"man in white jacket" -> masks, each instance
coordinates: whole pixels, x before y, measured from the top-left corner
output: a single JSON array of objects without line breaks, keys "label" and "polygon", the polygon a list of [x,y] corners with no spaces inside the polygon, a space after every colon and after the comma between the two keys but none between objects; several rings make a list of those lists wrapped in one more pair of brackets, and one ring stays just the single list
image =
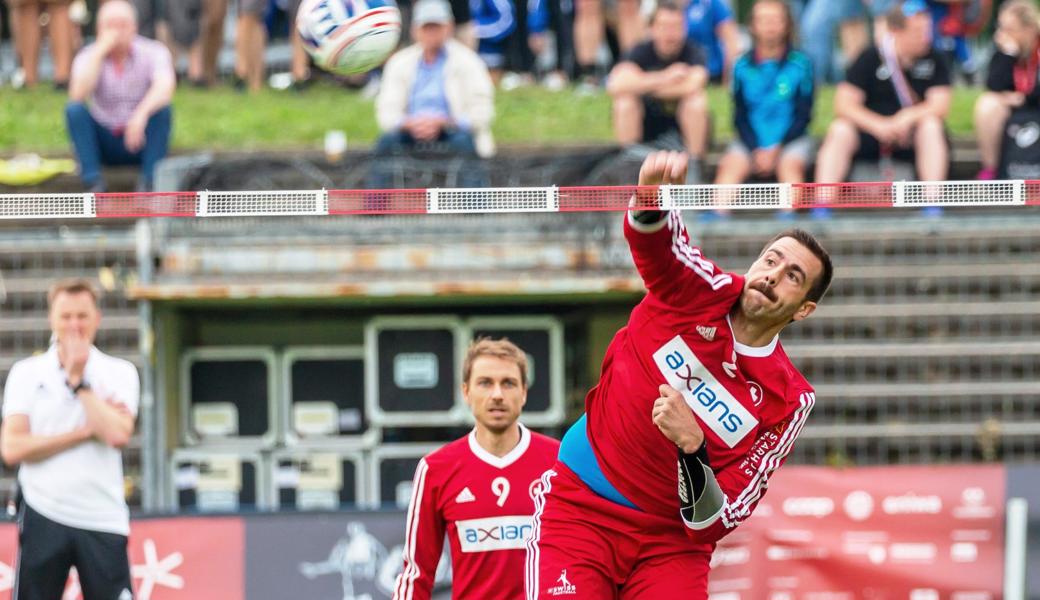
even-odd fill
[{"label": "man in white jacket", "polygon": [[418,144],[434,144],[462,155],[491,156],[494,152],[491,125],[494,112],[494,88],[486,66],[476,53],[453,38],[454,20],[449,3],[445,0],[421,0],[413,7],[412,36],[416,43],[397,52],[386,64],[376,104],[377,120],[383,133],[376,145],[375,154],[383,155],[407,152]]}]

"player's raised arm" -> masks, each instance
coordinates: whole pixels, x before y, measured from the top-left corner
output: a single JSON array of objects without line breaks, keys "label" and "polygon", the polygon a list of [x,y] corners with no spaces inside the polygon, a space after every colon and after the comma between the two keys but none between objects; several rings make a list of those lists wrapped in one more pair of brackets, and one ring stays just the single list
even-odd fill
[{"label": "player's raised arm", "polygon": [[[664,211],[640,208],[649,203],[642,196],[650,192],[641,190],[633,200],[633,208],[629,210],[625,219],[625,234],[630,246],[634,262],[649,292],[665,303],[679,307],[694,301],[701,295],[717,293],[732,285],[733,277],[702,256],[700,249],[690,243],[689,237],[678,211]],[[688,158],[683,152],[656,152],[647,157],[640,170],[639,186],[655,186],[685,183]]]},{"label": "player's raised arm", "polygon": [[428,478],[429,467],[425,458],[419,461],[414,477],[412,495],[407,516],[403,557],[403,569],[397,580],[394,590],[393,600],[429,600],[432,595],[436,572],[444,544],[445,526],[435,501],[436,497]]}]

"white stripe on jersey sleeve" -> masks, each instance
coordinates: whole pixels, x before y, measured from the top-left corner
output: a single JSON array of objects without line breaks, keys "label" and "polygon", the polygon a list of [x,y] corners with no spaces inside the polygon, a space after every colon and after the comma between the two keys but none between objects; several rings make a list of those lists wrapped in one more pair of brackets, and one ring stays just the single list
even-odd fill
[{"label": "white stripe on jersey sleeve", "polygon": [[699,248],[690,245],[685,234],[685,227],[678,211],[672,211],[669,215],[668,224],[672,231],[672,251],[676,258],[708,283],[716,291],[732,283],[732,277],[725,272],[715,273],[715,265],[703,257]]},{"label": "white stripe on jersey sleeve", "polygon": [[768,486],[768,478],[777,468],[790,451],[797,437],[807,420],[809,414],[815,402],[815,394],[811,392],[802,393],[799,399],[800,405],[794,414],[791,421],[777,445],[761,459],[755,475],[737,499],[728,505],[723,515],[723,522],[727,528],[734,528],[750,515],[751,506],[761,497]]},{"label": "white stripe on jersey sleeve", "polygon": [[424,458],[418,462],[414,479],[412,494],[407,515],[405,536],[404,557],[406,564],[405,568],[399,576],[395,588],[393,600],[411,600],[414,592],[414,583],[421,573],[416,561],[415,554],[417,539],[417,529],[428,466]]}]

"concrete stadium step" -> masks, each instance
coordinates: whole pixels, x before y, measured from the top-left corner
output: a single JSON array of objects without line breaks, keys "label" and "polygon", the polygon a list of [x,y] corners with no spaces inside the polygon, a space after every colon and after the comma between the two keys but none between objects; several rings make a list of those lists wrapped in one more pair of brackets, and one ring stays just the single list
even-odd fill
[{"label": "concrete stadium step", "polygon": [[853,429],[843,425],[820,425],[809,422],[799,435],[799,440],[846,438],[877,439],[883,438],[900,439],[908,437],[925,438],[944,438],[977,435],[986,428],[997,428],[1002,435],[1015,437],[1040,436],[1040,420],[1022,421],[1003,421],[995,420],[991,422],[981,422],[976,421],[939,423],[907,423],[857,424]]},{"label": "concrete stadium step", "polygon": [[[916,382],[829,383],[831,384],[814,385],[818,398],[838,398],[851,402],[858,402],[864,399],[876,399],[938,396],[947,398],[959,396],[971,396],[991,394],[1005,396],[1037,396],[1040,392],[1040,384],[1034,381],[979,380],[969,381],[944,381],[932,383]],[[1036,408],[1040,411],[1040,403]]]},{"label": "concrete stadium step", "polygon": [[[811,318],[787,329],[784,333],[785,344],[873,341],[915,341],[919,340],[946,341],[975,338],[979,336],[998,337],[1005,340],[1034,339],[1040,335],[1040,314],[1018,316],[970,316],[942,315],[927,317],[864,317],[848,320]],[[956,310],[953,304],[946,307],[935,306],[937,310]]]},{"label": "concrete stadium step", "polygon": [[1004,357],[1010,355],[1031,355],[1040,356],[1040,340],[986,340],[966,339],[952,342],[945,341],[939,342],[917,340],[901,343],[884,343],[785,344],[786,353],[793,359],[897,358],[931,358],[940,357],[953,358],[976,357]]}]

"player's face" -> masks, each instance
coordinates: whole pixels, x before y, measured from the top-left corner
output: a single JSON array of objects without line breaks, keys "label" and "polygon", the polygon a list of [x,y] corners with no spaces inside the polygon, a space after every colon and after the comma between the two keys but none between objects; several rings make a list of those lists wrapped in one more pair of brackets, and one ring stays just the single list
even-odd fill
[{"label": "player's face", "polygon": [[743,292],[740,300],[742,313],[750,319],[771,324],[781,324],[805,318],[814,311],[817,303],[806,300],[807,294],[822,271],[822,263],[810,250],[793,238],[785,237],[772,243],[752,265],[747,273]]},{"label": "player's face", "polygon": [[678,55],[682,49],[687,37],[685,18],[683,14],[677,11],[669,10],[659,10],[655,16],[650,27],[650,34],[655,51],[660,57],[673,57]]},{"label": "player's face", "polygon": [[784,42],[787,35],[787,20],[784,6],[778,2],[759,2],[754,5],[751,18],[750,29],[756,43],[771,46],[775,46]]},{"label": "player's face", "polygon": [[59,340],[74,335],[82,337],[93,343],[100,323],[100,313],[93,298],[89,293],[83,292],[71,294],[63,291],[57,295],[52,303],[49,314],[49,319],[52,331]]},{"label": "player's face", "polygon": [[469,381],[463,383],[462,390],[467,403],[470,407],[478,426],[497,433],[505,431],[515,423],[526,401],[526,390],[522,382],[520,367],[515,362],[491,356],[480,356],[473,361]]}]

